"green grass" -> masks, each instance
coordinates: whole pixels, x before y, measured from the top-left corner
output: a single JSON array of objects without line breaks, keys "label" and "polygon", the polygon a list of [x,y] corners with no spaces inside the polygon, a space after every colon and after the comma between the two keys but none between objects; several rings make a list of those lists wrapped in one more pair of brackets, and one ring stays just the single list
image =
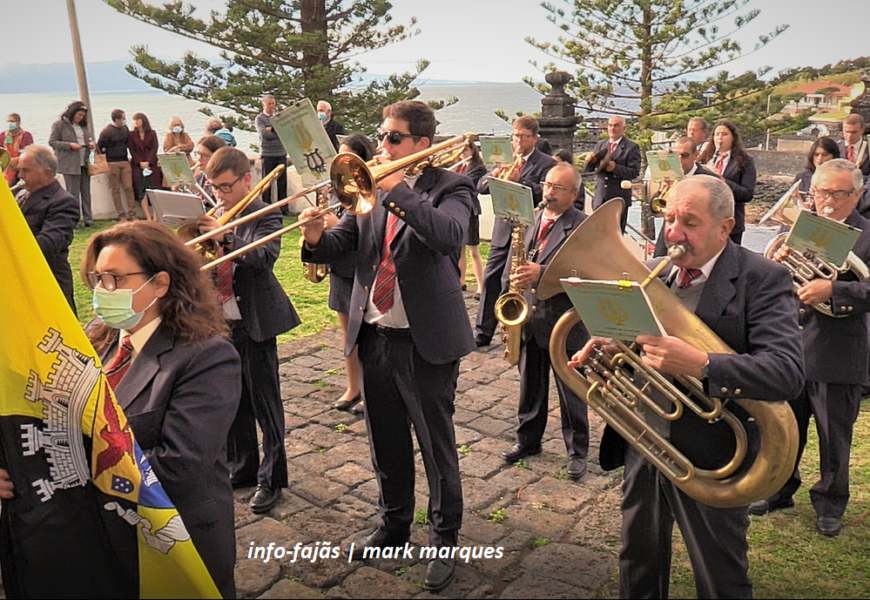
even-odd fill
[{"label": "green grass", "polygon": [[[273,269],[278,280],[292,302],[302,321],[300,325],[291,331],[278,337],[278,343],[284,342],[312,335],[327,329],[339,326],[336,314],[327,307],[329,288],[328,280],[315,284],[304,278],[302,272],[299,242],[300,234],[298,229],[282,236],[281,253]],[[70,249],[70,263],[74,276],[74,294],[80,322],[84,325],[94,318],[92,306],[92,292],[80,279],[77,274],[88,239],[95,233],[114,225],[114,221],[97,221],[93,229],[76,230]],[[466,281],[471,290],[475,284],[472,270],[469,265]],[[485,262],[488,253],[489,245],[482,242],[480,249]],[[296,217],[284,217],[284,226],[295,223]],[[329,349],[328,344],[322,349]]]},{"label": "green grass", "polygon": [[[850,501],[843,519],[844,530],[837,538],[826,538],[817,534],[815,528],[816,517],[807,492],[818,478],[818,447],[815,424],[811,422],[809,439],[801,467],[803,485],[795,497],[796,508],[761,517],[752,517],[748,538],[749,548],[750,577],[754,583],[754,595],[758,598],[870,598],[870,506],[870,403],[865,401],[855,427],[850,468]],[[688,556],[680,534],[675,527],[673,567],[671,577],[671,598],[696,598],[696,593]]]}]

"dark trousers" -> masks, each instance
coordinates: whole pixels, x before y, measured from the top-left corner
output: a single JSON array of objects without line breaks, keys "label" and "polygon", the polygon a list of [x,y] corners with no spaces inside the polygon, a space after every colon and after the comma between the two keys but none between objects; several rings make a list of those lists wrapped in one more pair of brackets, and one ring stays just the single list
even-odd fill
[{"label": "dark trousers", "polygon": [[810,416],[814,416],[819,440],[820,468],[821,479],[810,489],[810,497],[818,517],[841,518],[848,503],[849,495],[849,466],[853,427],[859,414],[861,398],[861,384],[837,384],[807,381],[802,394],[790,403],[797,421],[799,433],[799,448],[793,473],[780,491],[770,498],[770,502],[780,502],[789,500],[801,485],[799,466],[807,441]]},{"label": "dark trousers", "polygon": [[490,339],[494,336],[498,323],[494,311],[497,298],[507,291],[508,283],[505,272],[511,251],[511,245],[509,244],[505,247],[492,246],[486,263],[480,300],[477,313],[476,328],[477,335]]},{"label": "dark trousers", "polygon": [[[286,165],[287,159],[287,155],[281,156],[261,156],[261,174],[264,178],[279,165]],[[277,190],[277,197],[274,201],[276,202],[287,197],[287,179],[286,168],[276,180]],[[268,204],[272,204],[271,191],[271,185],[266,188],[262,194],[263,201]],[[281,208],[283,214],[289,214],[287,206]]]},{"label": "dark trousers", "polygon": [[456,546],[462,519],[463,504],[453,421],[455,392],[458,375],[459,360],[438,366],[424,361],[417,351],[408,330],[380,329],[364,323],[358,340],[371,456],[379,487],[379,508],[383,528],[397,536],[407,536],[413,520],[415,503],[415,481],[414,448],[409,425],[413,425],[425,468],[429,491],[428,519],[430,524],[429,543],[433,546]]},{"label": "dark trousers", "polygon": [[[548,417],[549,377],[551,369],[549,349],[540,347],[533,338],[523,342],[520,353],[519,369],[520,375],[520,395],[518,412],[519,424],[517,432],[517,441],[524,446],[536,446],[541,444]],[[588,406],[554,373],[554,377],[559,397],[562,431],[568,457],[587,458],[589,442]],[[569,357],[579,348],[573,350],[569,349]]]},{"label": "dark trousers", "polygon": [[[288,475],[284,442],[284,414],[279,382],[276,338],[257,343],[248,337],[241,324],[233,327],[233,343],[241,358],[242,374],[242,393],[238,412],[229,432],[227,448],[229,464],[233,482],[247,484],[256,481],[257,485],[284,489],[288,484]],[[261,463],[256,427],[258,423],[263,434],[263,459]]]},{"label": "dark trousers", "polygon": [[668,598],[672,549],[672,530],[676,520],[686,545],[694,574],[698,598],[752,598],[752,584],[748,576],[748,544],[746,539],[749,523],[748,508],[720,509],[712,508],[690,499],[629,445],[626,452],[623,489],[620,567],[620,598]]}]

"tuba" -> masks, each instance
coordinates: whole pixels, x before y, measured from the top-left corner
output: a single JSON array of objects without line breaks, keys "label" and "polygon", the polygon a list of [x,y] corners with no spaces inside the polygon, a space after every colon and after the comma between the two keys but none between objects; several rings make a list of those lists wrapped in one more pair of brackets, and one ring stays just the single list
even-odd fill
[{"label": "tuba", "polygon": [[[522,327],[529,315],[529,307],[524,295],[525,289],[511,282],[509,287],[509,291],[498,298],[494,308],[495,316],[503,327],[503,342],[506,346],[504,357],[511,365],[515,365],[519,362],[522,333]],[[512,228],[510,277],[512,277],[517,273],[518,269],[526,263],[526,255],[524,243],[525,226],[517,221]]]},{"label": "tuba", "polygon": [[[566,347],[568,332],[581,319],[573,309],[561,317],[551,334],[550,353],[553,369],[564,382],[630,444],[685,493],[701,503],[718,508],[741,507],[770,496],[781,488],[794,469],[798,438],[797,425],[791,409],[786,402],[762,402],[745,399],[731,400],[746,411],[757,423],[760,436],[760,452],[747,470],[737,473],[745,457],[747,436],[742,424],[725,406],[729,402],[705,396],[700,382],[690,377],[675,377],[689,393],[678,389],[656,371],[645,366],[632,348],[621,342],[620,354],[606,358],[602,369],[585,376],[567,365]],[[560,278],[572,276],[601,280],[626,279],[643,282],[654,312],[668,333],[708,353],[730,354],[734,352],[692,312],[683,305],[663,282],[651,276],[649,270],[631,254],[622,242],[619,223],[623,203],[617,199],[604,204],[578,227],[551,261],[537,289],[537,296],[546,299],[563,292]],[[649,386],[657,387],[675,406],[671,412],[660,410],[660,416],[673,422],[687,409],[710,421],[724,420],[734,431],[737,441],[735,454],[728,463],[716,469],[704,469],[694,466],[677,447],[653,428],[635,409],[641,403],[654,412],[658,406],[645,392]],[[646,382],[640,389],[633,383],[639,373]],[[656,271],[667,265],[667,260]]]},{"label": "tuba", "polygon": [[[796,290],[812,280],[821,278],[833,281],[850,270],[861,282],[870,278],[870,271],[862,259],[850,251],[843,265],[837,266],[818,257],[804,255],[790,249],[783,257],[779,258],[777,254],[787,239],[789,232],[780,232],[765,247],[764,256],[781,263],[789,270]],[[793,226],[802,210],[806,210],[797,192],[800,182],[796,182],[781,198],[759,221],[759,225],[769,221],[775,221],[787,227]],[[814,309],[830,317],[838,318],[849,315],[837,315],[833,314],[832,299],[813,305]]]}]

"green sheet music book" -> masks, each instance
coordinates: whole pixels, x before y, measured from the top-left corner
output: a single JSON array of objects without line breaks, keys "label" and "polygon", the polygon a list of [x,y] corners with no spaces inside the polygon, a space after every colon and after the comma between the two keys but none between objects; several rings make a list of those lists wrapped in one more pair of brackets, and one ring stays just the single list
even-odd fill
[{"label": "green sheet music book", "polygon": [[838,267],[842,266],[861,234],[860,230],[845,224],[820,216],[809,211],[801,211],[785,243],[789,248],[802,254],[814,256],[829,262]]},{"label": "green sheet music book", "polygon": [[189,165],[187,155],[182,153],[157,154],[158,163],[169,186],[184,185],[195,186],[195,179]]},{"label": "green sheet music book", "polygon": [[627,281],[605,281],[571,278],[560,280],[568,296],[591,336],[628,340],[633,340],[640,334],[667,335],[663,327],[653,312],[648,296],[639,283]]},{"label": "green sheet music book", "polygon": [[667,181],[674,182],[682,180],[684,176],[678,153],[666,151],[649,151],[646,153],[647,159],[647,163],[650,169],[650,178],[652,181],[659,182]]},{"label": "green sheet music book", "polygon": [[311,186],[329,178],[330,165],[336,154],[335,150],[309,99],[305,98],[294,103],[270,119],[271,124],[280,139],[305,186]]},{"label": "green sheet music book", "polygon": [[493,211],[496,216],[504,218],[510,221],[517,221],[528,227],[534,225],[534,215],[532,191],[529,187],[516,183],[499,179],[489,178],[489,187],[492,200]]},{"label": "green sheet music book", "polygon": [[479,138],[482,157],[485,165],[489,167],[499,166],[513,163],[513,150],[511,144],[510,136],[480,136]]}]

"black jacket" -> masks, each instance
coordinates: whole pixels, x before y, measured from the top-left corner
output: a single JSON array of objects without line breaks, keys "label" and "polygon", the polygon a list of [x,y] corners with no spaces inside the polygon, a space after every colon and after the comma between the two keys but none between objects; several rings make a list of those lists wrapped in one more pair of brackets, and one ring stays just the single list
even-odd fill
[{"label": "black jacket", "polygon": [[[623,180],[633,180],[640,174],[641,158],[639,146],[624,136],[620,141],[612,157],[615,167],[613,171],[603,170],[597,174],[595,192],[592,205],[593,210],[614,198],[622,198],[625,202],[626,207],[630,207],[632,200],[631,189],[622,189],[621,185]],[[594,151],[609,148],[610,140],[604,139],[595,144]]]},{"label": "black jacket", "polygon": [[345,135],[345,130],[343,126],[332,118],[326,123],[324,124],[324,128],[328,135],[335,149],[338,150],[340,144],[337,138],[338,135]]},{"label": "black jacket", "polygon": [[128,160],[128,146],[127,142],[129,133],[129,129],[125,125],[119,128],[112,124],[108,124],[101,132],[98,139],[97,146],[100,150],[105,155],[108,162],[124,162]]}]

